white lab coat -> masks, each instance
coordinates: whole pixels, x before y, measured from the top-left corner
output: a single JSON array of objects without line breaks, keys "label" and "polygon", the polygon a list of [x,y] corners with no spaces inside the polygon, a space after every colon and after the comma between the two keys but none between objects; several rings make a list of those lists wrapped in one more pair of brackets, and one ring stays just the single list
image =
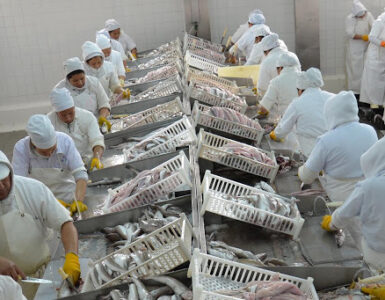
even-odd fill
[{"label": "white lab coat", "polygon": [[235,44],[249,28],[249,26],[248,22],[245,23],[240,25],[233,35],[232,34],[231,42]]},{"label": "white lab coat", "polygon": [[327,131],[327,129],[323,112],[325,103],[333,94],[323,91],[319,88],[307,88],[300,97],[294,99],[289,105],[280,121],[274,131],[278,139],[279,138],[285,138],[293,129],[297,137],[301,150],[305,156],[309,156],[315,144],[317,137],[321,135]]},{"label": "white lab coat", "polygon": [[132,38],[128,35],[121,29],[120,28],[120,33],[119,40],[118,40],[122,46],[125,52],[126,53],[127,53],[133,49],[136,48],[136,44]]},{"label": "white lab coat", "polygon": [[[260,43],[254,43],[254,46],[253,44],[251,52],[249,56],[249,57],[246,62],[245,65],[256,65],[261,64],[265,56]],[[288,50],[287,46],[283,40],[279,39],[280,48],[287,51]]]},{"label": "white lab coat", "polygon": [[77,88],[71,85],[67,79],[64,79],[57,84],[55,88],[61,88],[65,87],[69,90],[74,100],[75,106],[89,111],[98,117],[100,108],[106,108],[111,109],[109,102],[109,99],[106,93],[99,80],[92,76],[87,75],[85,85],[81,88]]},{"label": "white lab coat", "polygon": [[115,69],[116,72],[118,76],[124,76],[125,78],[125,70],[121,54],[117,51],[113,50],[111,50],[111,53],[109,57],[105,58],[106,61],[110,62],[114,65]]},{"label": "white lab coat", "polygon": [[248,60],[253,49],[253,45],[255,44],[255,30],[259,28],[267,27],[268,28],[265,24],[256,24],[258,25],[254,25],[246,30],[246,31],[237,42],[236,44],[238,48],[243,54],[246,58]]},{"label": "white lab coat", "polygon": [[114,92],[116,88],[120,87],[120,83],[114,65],[110,62],[104,60],[103,65],[97,70],[96,70],[92,68],[85,62],[83,62],[86,73],[88,75],[96,77],[100,82],[108,97],[111,97]]},{"label": "white lab coat", "polygon": [[274,122],[278,121],[294,98],[298,97],[298,93],[296,87],[296,82],[299,71],[298,67],[293,66],[291,67],[286,67],[281,71],[279,75],[271,80],[268,89],[259,104],[269,111],[269,119]]},{"label": "white lab coat", "polygon": [[259,75],[257,86],[258,92],[261,96],[263,96],[267,90],[270,82],[272,79],[278,75],[276,67],[276,63],[279,56],[281,54],[287,50],[277,47],[273,49],[272,49],[268,54],[263,60],[260,66],[260,70]]},{"label": "white lab coat", "polygon": [[78,151],[71,137],[64,133],[60,132],[56,132],[57,144],[57,148],[49,158],[40,156],[36,151],[31,148],[30,141],[30,137],[28,136],[20,140],[15,144],[12,162],[15,174],[21,176],[30,177],[42,182],[51,190],[55,197],[69,203],[74,200],[74,194],[76,186],[76,181],[82,179],[88,181],[88,176],[84,164]]},{"label": "white lab coat", "polygon": [[385,97],[385,48],[380,45],[385,39],[385,13],[382,13],[373,23],[369,38],[370,43],[367,50],[365,60],[361,86],[360,99],[361,102],[378,105],[384,105]]},{"label": "white lab coat", "polygon": [[26,299],[22,293],[22,291],[20,285],[9,276],[0,275],[0,299],[24,300],[26,300]]},{"label": "white lab coat", "polygon": [[353,91],[356,95],[360,93],[362,73],[364,68],[364,60],[367,47],[369,43],[365,41],[353,39],[354,35],[369,35],[373,21],[374,21],[373,17],[370,12],[367,12],[364,18],[357,18],[351,13],[346,19],[346,32],[348,38],[346,48],[346,69],[347,73],[348,89]]},{"label": "white lab coat", "polygon": [[47,114],[56,131],[63,132],[69,135],[73,139],[74,143],[82,158],[87,165],[93,156],[93,147],[100,146],[105,148],[104,137],[101,133],[96,119],[94,115],[90,112],[86,110],[76,107],[75,110],[75,118],[73,122],[69,124],[65,123],[58,118],[57,113],[53,111]]}]

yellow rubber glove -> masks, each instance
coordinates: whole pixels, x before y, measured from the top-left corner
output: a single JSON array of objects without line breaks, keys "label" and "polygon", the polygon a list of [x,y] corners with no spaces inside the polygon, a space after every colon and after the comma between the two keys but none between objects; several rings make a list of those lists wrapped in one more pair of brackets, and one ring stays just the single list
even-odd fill
[{"label": "yellow rubber glove", "polygon": [[383,285],[381,285],[376,287],[370,288],[364,287],[360,290],[363,292],[367,294],[371,295],[371,299],[374,299],[385,300],[385,286]]},{"label": "yellow rubber glove", "polygon": [[267,111],[265,111],[260,110],[256,113],[260,116],[268,116],[269,112],[270,111],[265,110]]},{"label": "yellow rubber glove", "polygon": [[126,67],[125,68],[125,72],[127,73],[131,71],[130,68]]},{"label": "yellow rubber glove", "polygon": [[57,200],[60,204],[66,208],[69,208],[70,206],[71,205],[67,203],[62,200],[58,199]]},{"label": "yellow rubber glove", "polygon": [[104,117],[100,116],[98,120],[99,126],[101,127],[105,124],[106,126],[108,131],[111,131],[111,123]]},{"label": "yellow rubber glove", "polygon": [[369,39],[368,35],[362,35],[362,40],[364,41],[368,41]]},{"label": "yellow rubber glove", "polygon": [[124,87],[125,83],[124,79],[119,79],[120,83],[120,86],[123,87]]},{"label": "yellow rubber glove", "polygon": [[[77,201],[80,211],[80,213],[86,211],[88,209],[87,205],[86,205],[81,201]],[[75,201],[74,200],[70,206],[70,210],[71,214],[73,214],[77,212],[78,211],[77,206]]]},{"label": "yellow rubber glove", "polygon": [[78,282],[80,275],[80,269],[79,256],[74,253],[70,252],[65,255],[65,261],[63,267],[64,272],[69,276],[74,284]]},{"label": "yellow rubber glove", "polygon": [[257,88],[254,87],[252,90],[255,95],[258,95],[258,91]]},{"label": "yellow rubber glove", "polygon": [[99,158],[95,157],[94,157],[91,162],[90,170],[93,170],[95,168],[99,169],[103,169],[104,167]]},{"label": "yellow rubber glove", "polygon": [[283,139],[280,139],[276,137],[275,131],[271,131],[269,135],[271,139],[277,142],[283,142]]},{"label": "yellow rubber glove", "polygon": [[381,41],[381,44],[379,44],[383,47],[385,47],[385,41]]},{"label": "yellow rubber glove", "polygon": [[137,59],[137,54],[134,52],[132,52],[133,57],[136,59]]},{"label": "yellow rubber glove", "polygon": [[332,216],[330,215],[325,215],[322,220],[321,225],[322,229],[323,229],[329,232],[336,231],[332,229],[330,225],[331,225],[332,220]]},{"label": "yellow rubber glove", "polygon": [[123,90],[123,99],[130,99],[130,94],[131,96],[130,91],[130,89],[126,88],[128,89]]}]

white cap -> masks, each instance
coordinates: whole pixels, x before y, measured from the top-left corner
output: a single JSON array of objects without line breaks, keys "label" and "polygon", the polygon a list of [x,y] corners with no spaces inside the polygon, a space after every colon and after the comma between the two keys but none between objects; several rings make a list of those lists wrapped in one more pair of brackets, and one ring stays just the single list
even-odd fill
[{"label": "white cap", "polygon": [[52,147],[56,144],[56,132],[52,124],[46,115],[37,114],[30,117],[27,125],[26,130],[31,139],[32,143],[38,148],[43,149],[48,149]]},{"label": "white cap", "polygon": [[296,54],[291,52],[285,52],[281,54],[280,54],[276,62],[276,67],[289,67],[296,66],[300,67],[300,63],[298,58]]},{"label": "white cap", "polygon": [[352,10],[352,14],[357,17],[360,17],[364,15],[364,14],[367,10],[365,6],[358,0],[354,0],[353,3]]},{"label": "white cap", "polygon": [[68,59],[64,62],[63,66],[64,65],[65,74],[66,76],[74,71],[80,70],[84,71],[84,67],[82,62],[81,61],[78,57],[75,57]]},{"label": "white cap", "polygon": [[51,103],[53,108],[54,108],[55,112],[60,112],[70,108],[74,107],[74,102],[72,97],[68,89],[66,88],[54,88],[51,93],[50,96]]},{"label": "white cap", "polygon": [[101,50],[111,48],[111,44],[110,39],[105,36],[104,34],[99,34],[101,35],[97,35],[96,39],[96,43],[99,47]]},{"label": "white cap", "polygon": [[120,28],[120,24],[114,19],[109,19],[105,21],[105,29],[108,31],[112,31]]},{"label": "white cap", "polygon": [[278,34],[274,33],[273,33],[269,35],[265,36],[261,42],[261,46],[263,51],[267,51],[277,47],[279,46],[279,38]]},{"label": "white cap", "polygon": [[2,163],[0,163],[0,180],[2,180],[6,178],[10,173],[10,169],[9,168],[6,164]]},{"label": "white cap", "polygon": [[298,75],[296,83],[296,87],[301,90],[304,90],[311,87],[316,88],[322,87],[324,84],[321,72],[319,69],[315,68],[311,67],[313,68],[309,68],[306,72],[302,72]]},{"label": "white cap", "polygon": [[252,26],[250,29],[251,34],[255,37],[262,36],[264,37],[271,34],[270,28],[266,25],[261,25],[257,26]]},{"label": "white cap", "polygon": [[256,11],[254,11],[249,14],[248,22],[254,25],[259,24],[263,24],[265,23],[265,19],[264,15]]},{"label": "white cap", "polygon": [[86,61],[92,58],[97,56],[101,56],[104,60],[104,55],[100,48],[94,43],[90,41],[86,41],[82,46],[82,52],[83,60]]}]

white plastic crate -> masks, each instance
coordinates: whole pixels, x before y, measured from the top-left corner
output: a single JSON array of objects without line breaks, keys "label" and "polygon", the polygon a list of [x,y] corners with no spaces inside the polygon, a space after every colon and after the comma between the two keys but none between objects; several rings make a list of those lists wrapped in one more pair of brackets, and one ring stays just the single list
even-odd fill
[{"label": "white plastic crate", "polygon": [[[85,283],[82,289],[83,292],[119,284],[129,277],[134,277],[139,278],[149,276],[154,276],[163,274],[190,260],[191,256],[191,245],[193,233],[192,226],[183,212],[178,219],[162,227],[126,246],[96,261],[90,263],[89,271],[86,276]],[[92,272],[95,265],[101,263],[115,254],[125,254],[129,255],[138,251],[140,249],[146,249],[150,257],[147,261],[130,269],[109,281],[99,286],[95,286],[92,282],[90,272]]]},{"label": "white plastic crate", "polygon": [[183,151],[179,155],[153,168],[152,170],[161,169],[165,169],[172,173],[171,175],[144,189],[111,206],[110,205],[112,198],[122,189],[126,186],[131,184],[131,180],[116,188],[108,190],[108,198],[103,208],[104,212],[109,213],[133,208],[154,202],[162,195],[179,189],[186,186],[192,187],[191,178],[191,166],[189,161]]},{"label": "white plastic crate", "polygon": [[185,75],[184,74],[185,80],[185,81],[189,82],[192,81],[199,82],[210,86],[214,86],[228,91],[234,94],[240,93],[239,92],[239,88],[234,81],[232,81],[222,78],[210,73],[202,71],[190,69],[191,68],[186,68]]},{"label": "white plastic crate", "polygon": [[201,56],[197,55],[193,53],[188,50],[185,55],[185,61],[187,65],[193,67],[197,69],[206,71],[217,74],[218,72],[218,68],[220,67],[224,67],[225,65],[216,62]]},{"label": "white plastic crate", "polygon": [[209,49],[213,51],[219,52],[223,52],[223,46],[220,44],[214,43],[210,41],[185,33],[183,43],[183,51],[185,52],[189,49],[197,49],[195,48],[202,49]]},{"label": "white plastic crate", "polygon": [[224,54],[222,53],[218,53],[218,52],[203,48],[197,48],[191,49],[191,47],[188,51],[194,54],[205,58],[218,63],[223,64],[225,63],[226,58]]},{"label": "white plastic crate", "polygon": [[[188,277],[192,277],[193,295],[193,300],[232,300],[241,299],[236,297],[223,295],[215,292],[221,290],[235,290],[243,287],[248,283],[254,281],[265,281],[276,275],[276,272],[267,270],[260,268],[227,260],[206,254],[200,253],[198,249],[195,249],[190,264]],[[292,283],[305,293],[308,299],[315,300],[319,300],[313,282],[313,278],[309,277],[306,279],[279,273],[279,280]]]},{"label": "white plastic crate", "polygon": [[240,196],[246,196],[260,194],[271,196],[282,199],[282,201],[288,202],[295,201],[294,199],[288,199],[276,194],[272,194],[262,190],[252,187],[218,176],[212,174],[207,170],[203,179],[201,187],[204,201],[201,211],[201,216],[207,211],[230,218],[262,227],[278,232],[284,233],[293,237],[293,239],[298,239],[299,235],[305,221],[301,216],[296,204],[292,204],[295,211],[295,216],[291,217],[287,217],[264,210],[223,198],[223,195]]},{"label": "white plastic crate", "polygon": [[257,120],[250,120],[256,123],[256,125],[260,127],[260,129],[253,127],[251,127],[220,118],[213,116],[209,113],[210,107],[199,103],[198,101],[195,101],[192,113],[192,116],[195,122],[195,125],[199,124],[200,125],[220,131],[238,136],[255,141],[258,146],[262,139],[264,134],[264,130],[260,126]]},{"label": "white plastic crate", "polygon": [[274,152],[257,148],[257,149],[270,157],[274,162],[274,166],[268,165],[258,161],[242,156],[231,153],[221,148],[228,144],[238,144],[243,147],[256,148],[255,147],[229,139],[225,138],[221,136],[206,132],[201,128],[198,138],[198,157],[209,160],[223,165],[262,177],[270,179],[271,182],[273,182],[277,174],[279,166],[276,162]]},{"label": "white plastic crate", "polygon": [[[156,132],[156,134],[152,135],[146,139],[140,142],[134,146],[128,149],[124,149],[123,152],[125,156],[125,162],[131,162],[148,158],[156,156],[162,154],[170,152],[175,151],[177,147],[180,147],[187,144],[196,144],[197,140],[195,132],[195,128],[191,124],[186,115],[184,115],[183,118],[164,128]],[[133,152],[135,148],[139,147],[144,144],[152,140],[155,136],[165,136],[169,138],[165,142],[154,147],[149,150],[137,155],[133,159],[128,158]]]}]

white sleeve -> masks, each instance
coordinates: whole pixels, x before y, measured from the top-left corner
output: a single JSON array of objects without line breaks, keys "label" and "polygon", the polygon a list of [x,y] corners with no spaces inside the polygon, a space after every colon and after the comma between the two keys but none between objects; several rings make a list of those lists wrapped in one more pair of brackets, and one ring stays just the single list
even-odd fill
[{"label": "white sleeve", "polygon": [[353,39],[355,35],[355,25],[356,21],[349,15],[346,19],[345,25],[346,27],[346,34],[347,34],[349,38]]},{"label": "white sleeve", "polygon": [[127,51],[128,50],[130,50],[130,51],[135,48],[136,48],[136,44],[132,38],[127,34],[124,31],[123,37],[128,47]]},{"label": "white sleeve", "polygon": [[369,12],[367,12],[368,16],[368,22],[370,26],[371,27],[372,27],[374,20],[374,19],[373,15]]},{"label": "white sleeve", "polygon": [[275,129],[274,131],[278,139],[279,138],[283,138],[289,134],[291,132],[295,125],[297,121],[298,116],[297,111],[295,107],[295,102],[292,102],[288,107],[279,123]]},{"label": "white sleeve", "polygon": [[324,145],[324,143],[318,138],[316,143],[310,155],[305,164],[306,166],[309,170],[318,174],[320,172],[325,168],[327,156],[328,156],[327,149]]},{"label": "white sleeve", "polygon": [[26,151],[24,141],[24,139],[22,139],[17,142],[14,147],[12,160],[12,164],[14,172],[14,174],[21,176],[28,177],[28,169],[30,164],[30,160],[28,151]]},{"label": "white sleeve", "polygon": [[260,48],[260,43],[256,43],[258,44],[254,44],[252,50],[248,59],[245,65],[257,65],[261,63],[262,59],[264,54],[261,47]]},{"label": "white sleeve", "polygon": [[83,162],[80,154],[76,147],[72,138],[64,133],[60,133],[66,137],[62,139],[65,144],[66,155],[67,165],[68,170],[70,170],[76,181],[80,179],[88,180],[88,176]]},{"label": "white sleeve", "polygon": [[9,276],[1,275],[0,276],[0,299],[25,300],[27,300],[22,293],[22,290],[20,285]]},{"label": "white sleeve", "polygon": [[120,53],[119,54],[120,58],[118,62],[117,60],[117,72],[118,76],[123,76],[125,77],[126,75],[124,66],[122,57]]},{"label": "white sleeve", "polygon": [[97,120],[94,115],[91,112],[88,116],[89,120],[88,125],[88,133],[89,145],[91,145],[91,149],[92,149],[97,146],[101,146],[101,147],[105,148],[104,137],[101,133],[98,125]]},{"label": "white sleeve", "polygon": [[97,102],[97,107],[98,111],[102,108],[108,108],[110,111],[111,107],[109,103],[109,99],[104,89],[99,80],[96,80],[94,83],[95,90],[96,94]]},{"label": "white sleeve", "polygon": [[231,40],[234,44],[240,39],[244,32],[244,25],[246,24],[241,24],[232,36],[232,39]]},{"label": "white sleeve", "polygon": [[378,46],[381,46],[381,41],[382,41],[379,37],[383,30],[384,25],[383,24],[381,21],[377,21],[377,19],[373,24],[369,37],[370,42]]},{"label": "white sleeve", "polygon": [[353,191],[343,205],[333,212],[332,217],[332,225],[337,228],[344,228],[347,221],[354,217],[359,216],[361,211],[362,205],[365,200],[365,194],[360,184],[358,183]]},{"label": "white sleeve", "polygon": [[278,102],[278,97],[279,91],[276,85],[277,81],[273,79],[270,83],[267,90],[260,103],[260,105],[264,107],[266,110],[270,111],[274,104]]},{"label": "white sleeve", "polygon": [[112,92],[113,93],[115,92],[116,88],[120,87],[120,84],[116,70],[112,66],[112,69],[110,71],[109,88]]}]

